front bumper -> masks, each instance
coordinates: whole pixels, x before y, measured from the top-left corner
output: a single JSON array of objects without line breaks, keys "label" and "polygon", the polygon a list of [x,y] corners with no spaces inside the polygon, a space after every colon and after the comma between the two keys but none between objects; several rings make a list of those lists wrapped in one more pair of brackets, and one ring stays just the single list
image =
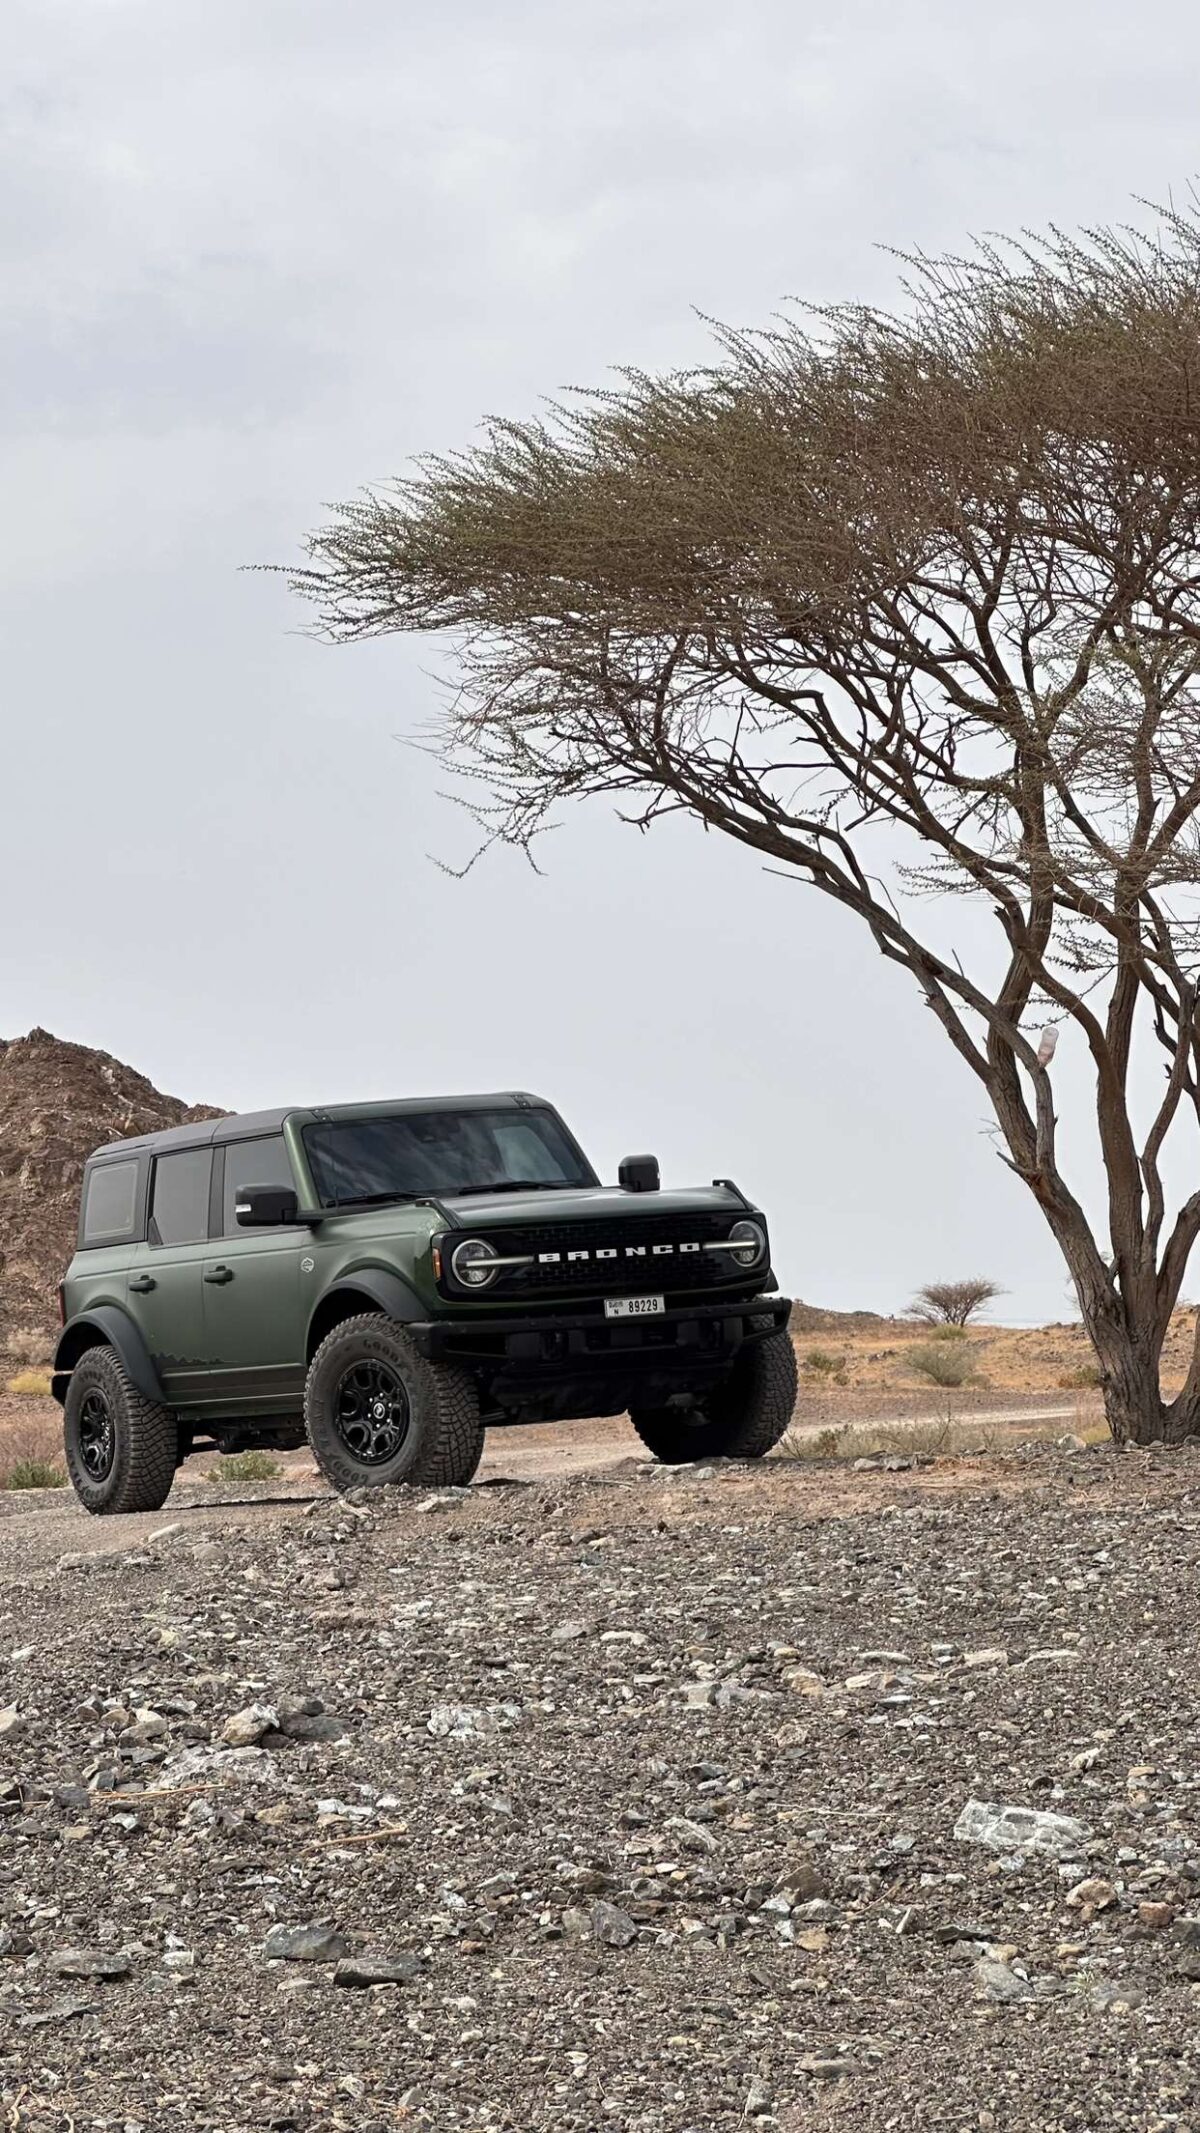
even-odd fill
[{"label": "front bumper", "polygon": [[432,1360],[538,1378],[581,1372],[636,1373],[643,1368],[687,1371],[716,1362],[727,1362],[747,1343],[759,1341],[788,1326],[791,1300],[774,1294],[721,1302],[680,1304],[655,1317],[609,1320],[593,1311],[573,1316],[543,1314],[506,1317],[487,1322],[447,1319],[410,1324],[405,1328],[423,1355]]}]

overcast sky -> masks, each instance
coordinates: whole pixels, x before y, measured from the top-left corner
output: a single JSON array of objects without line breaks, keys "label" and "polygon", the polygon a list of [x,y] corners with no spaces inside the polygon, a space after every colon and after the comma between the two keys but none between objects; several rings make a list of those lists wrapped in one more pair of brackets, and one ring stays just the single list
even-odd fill
[{"label": "overcast sky", "polygon": [[[752,856],[677,823],[642,838],[601,803],[571,816],[546,849],[544,878],[502,853],[457,883],[428,856],[464,857],[470,837],[428,761],[405,743],[435,712],[442,645],[318,646],[281,582],[241,566],[291,560],[327,502],[401,471],[414,453],[468,445],[486,412],[525,414],[566,385],[601,383],[612,364],[673,365],[704,354],[702,313],[760,324],[785,297],[893,299],[892,247],[955,248],[987,230],[1145,218],[1134,197],[1182,198],[1199,163],[1200,16],[1186,6],[1012,0],[993,10],[942,0],[605,0],[593,9],[507,0],[8,0],[0,75],[0,409],[5,455],[0,1035],[38,1024],[121,1055],[172,1092],[229,1106],[524,1086],[556,1099],[606,1175],[624,1152],[653,1148],[672,1183],[732,1174],[771,1211],[780,1272],[793,1293],[837,1306],[900,1307],[920,1280],[981,1270],[1004,1284],[1012,1318],[1068,1316],[1066,1277],[1031,1202],[996,1157],[977,1089],[907,985],[832,906],[763,872]],[[1068,1125],[1087,1097],[1065,1044],[1057,1068]],[[955,904],[948,934],[969,948],[975,921]]]}]

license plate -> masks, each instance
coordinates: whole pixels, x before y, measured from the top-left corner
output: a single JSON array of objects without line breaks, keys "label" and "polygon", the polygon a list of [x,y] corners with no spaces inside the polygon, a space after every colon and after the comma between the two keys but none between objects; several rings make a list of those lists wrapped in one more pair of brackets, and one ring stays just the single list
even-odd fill
[{"label": "license plate", "polygon": [[604,1309],[607,1318],[618,1319],[659,1315],[664,1314],[665,1300],[662,1294],[605,1299]]}]

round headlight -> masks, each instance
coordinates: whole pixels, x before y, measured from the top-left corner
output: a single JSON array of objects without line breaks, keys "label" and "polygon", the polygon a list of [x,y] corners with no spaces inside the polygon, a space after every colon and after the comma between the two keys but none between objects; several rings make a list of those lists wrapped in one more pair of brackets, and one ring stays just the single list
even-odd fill
[{"label": "round headlight", "polygon": [[731,1257],[738,1266],[752,1267],[764,1254],[766,1241],[765,1235],[760,1225],[752,1221],[739,1221],[730,1232]]},{"label": "round headlight", "polygon": [[483,1239],[469,1239],[456,1246],[451,1256],[451,1266],[456,1278],[466,1286],[479,1289],[489,1284],[495,1277],[497,1269],[493,1263],[497,1257],[496,1249]]}]

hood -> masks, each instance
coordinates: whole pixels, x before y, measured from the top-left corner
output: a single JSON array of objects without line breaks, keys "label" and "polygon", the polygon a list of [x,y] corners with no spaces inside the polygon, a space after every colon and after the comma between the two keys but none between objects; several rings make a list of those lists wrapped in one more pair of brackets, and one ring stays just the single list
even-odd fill
[{"label": "hood", "polygon": [[632,1216],[684,1215],[728,1210],[732,1219],[748,1211],[740,1196],[722,1186],[637,1193],[617,1187],[576,1187],[493,1194],[441,1195],[440,1202],[459,1227],[491,1229],[535,1223],[628,1219]]}]

